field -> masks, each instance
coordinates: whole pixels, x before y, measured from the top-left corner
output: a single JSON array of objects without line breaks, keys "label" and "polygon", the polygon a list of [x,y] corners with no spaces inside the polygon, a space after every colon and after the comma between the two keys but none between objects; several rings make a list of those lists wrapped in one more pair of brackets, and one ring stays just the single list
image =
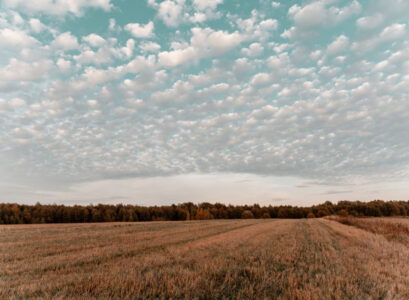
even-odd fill
[{"label": "field", "polygon": [[[355,219],[344,224],[329,219],[271,220],[228,220],[173,222],[36,225],[14,225],[0,226],[0,299],[19,298],[125,298],[140,299],[146,298],[201,299],[264,299],[409,299],[409,248],[405,231],[409,226],[409,219]],[[386,224],[398,224],[397,235],[389,236],[387,230],[369,230]]]}]

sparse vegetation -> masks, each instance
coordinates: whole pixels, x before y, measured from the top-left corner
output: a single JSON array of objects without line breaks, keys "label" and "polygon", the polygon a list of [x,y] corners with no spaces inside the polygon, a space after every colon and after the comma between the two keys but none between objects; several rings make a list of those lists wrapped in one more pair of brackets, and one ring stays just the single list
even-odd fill
[{"label": "sparse vegetation", "polygon": [[221,220],[178,222],[64,224],[45,225],[0,225],[0,298],[78,298],[82,299],[95,298],[137,299],[150,298],[199,299],[409,299],[409,275],[407,263],[409,259],[409,245],[360,228],[377,228],[380,223],[408,227],[409,219],[352,220],[366,223],[359,228],[324,219],[313,218],[293,220],[251,219],[241,220]]}]

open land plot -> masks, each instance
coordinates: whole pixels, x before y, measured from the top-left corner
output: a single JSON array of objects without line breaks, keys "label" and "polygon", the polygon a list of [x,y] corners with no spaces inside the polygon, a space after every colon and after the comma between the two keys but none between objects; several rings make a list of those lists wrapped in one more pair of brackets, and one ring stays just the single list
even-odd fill
[{"label": "open land plot", "polygon": [[[35,225],[14,225],[0,226],[0,298],[116,298],[127,299],[163,298],[184,299],[247,299],[251,298],[282,299],[409,299],[409,245],[399,240],[389,239],[383,234],[325,219],[270,220],[227,220],[172,222]],[[408,219],[388,219],[386,222],[398,223],[409,227]]]}]

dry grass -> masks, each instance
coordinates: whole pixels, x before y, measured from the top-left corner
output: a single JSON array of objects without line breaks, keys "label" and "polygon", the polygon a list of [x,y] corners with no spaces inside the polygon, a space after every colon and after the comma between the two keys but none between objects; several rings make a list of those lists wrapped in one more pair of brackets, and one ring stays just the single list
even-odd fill
[{"label": "dry grass", "polygon": [[343,217],[333,217],[329,219],[331,219],[346,225],[354,226],[361,229],[377,234],[384,236],[387,240],[392,241],[399,242],[409,247],[409,219],[405,218],[365,218]]},{"label": "dry grass", "polygon": [[407,245],[386,239],[381,235],[324,219],[298,220],[226,220],[190,222],[122,223],[0,226],[0,298],[92,298],[143,299],[147,298],[198,299],[363,299],[409,299],[409,250]]}]

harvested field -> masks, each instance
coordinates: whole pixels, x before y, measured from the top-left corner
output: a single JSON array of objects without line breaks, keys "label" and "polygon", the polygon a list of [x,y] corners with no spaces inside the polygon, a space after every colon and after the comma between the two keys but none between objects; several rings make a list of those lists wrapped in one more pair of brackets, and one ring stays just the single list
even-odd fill
[{"label": "harvested field", "polygon": [[[175,222],[77,224],[42,225],[16,225],[0,226],[0,298],[122,298],[141,299],[145,298],[236,299],[262,298],[273,299],[368,299],[409,299],[409,245],[370,231],[326,219],[269,220],[230,220]],[[408,219],[399,219],[398,223],[408,227]]]},{"label": "harvested field", "polygon": [[377,234],[384,236],[387,240],[392,241],[399,242],[409,247],[409,220],[406,218],[370,218],[338,217],[330,217],[328,218],[343,224],[354,226],[361,229]]}]

